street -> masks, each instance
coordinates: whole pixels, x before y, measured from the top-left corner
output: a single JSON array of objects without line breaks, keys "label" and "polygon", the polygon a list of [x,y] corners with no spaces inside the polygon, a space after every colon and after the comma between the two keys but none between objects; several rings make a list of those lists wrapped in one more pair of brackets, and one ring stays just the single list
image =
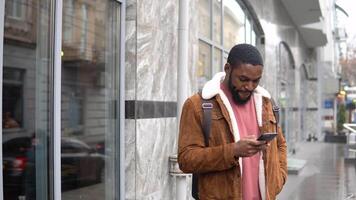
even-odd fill
[{"label": "street", "polygon": [[344,162],[345,148],[345,144],[328,143],[318,142],[305,142],[298,145],[297,153],[291,157],[306,160],[307,162],[304,168],[300,171],[299,175],[289,175],[287,182],[278,199],[283,200],[337,200],[356,199],[356,161],[348,162]]}]

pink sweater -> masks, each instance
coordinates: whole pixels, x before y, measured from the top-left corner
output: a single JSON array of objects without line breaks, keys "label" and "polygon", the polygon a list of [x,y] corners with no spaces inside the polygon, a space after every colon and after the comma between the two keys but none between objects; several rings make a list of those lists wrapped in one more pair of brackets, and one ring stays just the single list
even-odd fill
[{"label": "pink sweater", "polygon": [[[224,92],[228,98],[234,112],[238,127],[239,131],[240,137],[241,138],[251,135],[255,136],[256,138],[260,135],[259,130],[256,113],[254,100],[253,95],[250,99],[246,104],[242,105],[235,104],[232,98],[230,91],[221,83],[221,88]],[[244,157],[242,160],[243,173],[242,176],[242,192],[243,200],[261,200],[259,185],[259,168],[260,152],[251,157]]]}]

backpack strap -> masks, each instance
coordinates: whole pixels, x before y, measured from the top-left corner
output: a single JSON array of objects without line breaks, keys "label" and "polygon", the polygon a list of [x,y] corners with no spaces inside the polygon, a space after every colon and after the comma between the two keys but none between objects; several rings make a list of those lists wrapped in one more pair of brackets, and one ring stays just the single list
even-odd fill
[{"label": "backpack strap", "polygon": [[[211,114],[213,106],[211,99],[203,99],[201,93],[202,92],[199,92],[200,98],[201,96],[202,101],[201,105],[203,110],[203,117],[202,126],[204,138],[204,142],[206,147],[210,146],[209,145],[209,140],[211,125]],[[194,173],[193,172],[192,181],[192,196],[194,199],[199,200],[199,192],[198,183],[199,179],[198,178],[198,174]]]},{"label": "backpack strap", "polygon": [[269,99],[271,100],[273,113],[274,113],[274,116],[276,120],[276,133],[278,133],[278,129],[279,117],[280,108],[279,107],[275,102],[273,98]]},{"label": "backpack strap", "polygon": [[207,99],[202,99],[203,118],[203,122],[202,125],[204,137],[205,146],[208,147],[209,145],[209,140],[211,124],[211,113],[213,106],[210,99],[206,100]]}]

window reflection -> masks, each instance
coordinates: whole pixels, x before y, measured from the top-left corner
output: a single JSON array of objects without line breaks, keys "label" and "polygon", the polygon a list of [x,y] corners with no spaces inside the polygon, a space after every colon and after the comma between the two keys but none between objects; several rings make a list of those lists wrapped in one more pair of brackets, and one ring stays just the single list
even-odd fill
[{"label": "window reflection", "polygon": [[[115,104],[117,100],[119,60],[120,16],[120,4],[115,0],[97,1],[86,0],[82,1],[69,0],[64,2],[63,17],[63,32],[62,81],[61,112],[62,118],[61,122],[62,134],[61,152],[62,186],[62,199],[114,199],[115,191],[115,167],[115,158],[116,153],[115,138],[118,134],[115,115]],[[91,190],[90,195],[85,191]]]},{"label": "window reflection", "polygon": [[23,19],[25,17],[27,5],[26,7],[26,1],[22,0],[8,0],[5,6],[6,12],[8,17],[20,19]]},{"label": "window reflection", "polygon": [[3,129],[7,129],[20,128],[22,125],[23,117],[22,119],[23,113],[22,105],[23,99],[23,70],[5,67],[3,69]]},{"label": "window reflection", "polygon": [[13,200],[24,199],[28,200],[41,199],[48,199],[48,175],[49,171],[47,166],[49,158],[48,149],[48,139],[51,134],[49,119],[49,110],[51,89],[50,72],[52,62],[49,50],[49,22],[51,14],[50,9],[51,5],[49,0],[5,0],[5,7],[3,65],[3,92],[2,97],[3,115],[2,127],[3,173],[4,199],[9,200]]}]

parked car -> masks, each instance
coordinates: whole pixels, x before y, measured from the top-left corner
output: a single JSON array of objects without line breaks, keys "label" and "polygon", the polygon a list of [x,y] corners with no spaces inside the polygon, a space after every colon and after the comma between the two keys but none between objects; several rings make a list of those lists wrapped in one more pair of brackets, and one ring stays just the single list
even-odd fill
[{"label": "parked car", "polygon": [[[10,140],[3,143],[3,176],[5,195],[10,194],[10,196],[27,195],[35,193],[35,151],[34,153],[35,148],[41,148],[40,144],[33,144],[32,137],[19,137]],[[95,149],[90,147],[85,143],[73,138],[62,138],[61,143],[61,165],[62,189],[77,187],[91,183],[97,183],[101,181],[104,173],[104,155],[98,153]],[[13,198],[5,198],[9,200]]]}]

